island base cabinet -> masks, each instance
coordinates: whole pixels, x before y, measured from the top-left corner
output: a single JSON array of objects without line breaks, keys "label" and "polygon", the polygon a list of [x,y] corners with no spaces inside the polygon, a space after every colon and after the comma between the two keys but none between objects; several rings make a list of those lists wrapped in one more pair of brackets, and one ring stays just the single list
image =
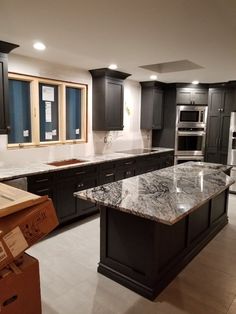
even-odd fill
[{"label": "island base cabinet", "polygon": [[155,299],[158,294],[168,285],[181,270],[228,222],[227,213],[228,190],[226,190],[174,224],[168,225],[104,206],[100,206],[101,217],[100,224],[100,260],[98,268],[98,272],[108,277],[143,296],[151,300]]}]

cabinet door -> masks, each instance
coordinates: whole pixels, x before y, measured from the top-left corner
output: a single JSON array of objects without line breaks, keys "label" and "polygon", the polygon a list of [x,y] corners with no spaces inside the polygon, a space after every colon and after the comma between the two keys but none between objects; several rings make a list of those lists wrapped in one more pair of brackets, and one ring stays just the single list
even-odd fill
[{"label": "cabinet door", "polygon": [[177,95],[176,102],[178,104],[191,104],[192,100],[192,93],[191,89],[187,88],[183,88],[179,89],[178,87],[177,91]]},{"label": "cabinet door", "polygon": [[123,128],[123,85],[121,81],[117,80],[107,79],[106,82],[106,106],[105,119],[106,129],[111,130],[122,130]]},{"label": "cabinet door", "polygon": [[0,53],[0,134],[5,134],[7,133],[8,121],[8,73],[8,66],[7,55],[3,54]]},{"label": "cabinet door", "polygon": [[208,101],[208,90],[194,90],[192,93],[192,98],[193,104],[198,105],[207,105]]},{"label": "cabinet door", "polygon": [[221,117],[221,121],[220,132],[221,132],[220,141],[219,154],[220,152],[220,162],[224,164],[227,164],[228,146],[229,137],[230,117],[231,113],[234,109],[235,104],[234,101],[234,89],[227,89],[225,90],[224,99],[224,104],[221,113],[220,112]]},{"label": "cabinet door", "polygon": [[220,120],[220,116],[219,114],[214,116],[214,115],[208,117],[207,133],[206,144],[206,161],[211,162],[219,163],[220,161],[219,149],[220,141],[220,129],[221,125]]},{"label": "cabinet door", "polygon": [[236,101],[235,97],[236,92],[235,89],[231,88],[232,89],[226,89],[225,92],[224,103],[222,113],[224,115],[229,115],[230,117],[231,112],[236,110]]},{"label": "cabinet door", "polygon": [[[94,203],[84,200],[77,198],[76,199],[76,215],[83,216],[81,215],[86,215],[91,213],[97,211],[97,207]],[[98,184],[98,182],[97,177],[96,177],[90,176],[92,177],[84,177],[79,179],[76,186],[76,191],[78,191],[91,188],[97,186]]]},{"label": "cabinet door", "polygon": [[218,116],[221,111],[221,110],[224,106],[224,91],[220,89],[210,89],[209,92],[209,110],[208,115],[211,116],[211,115]]},{"label": "cabinet door", "polygon": [[162,129],[163,123],[163,91],[156,89],[154,91],[154,95],[153,112],[153,122],[152,129]]},{"label": "cabinet door", "polygon": [[58,181],[56,184],[56,209],[59,222],[64,222],[68,220],[72,219],[78,216],[78,214],[76,204],[76,199],[73,194],[76,191],[77,185],[75,180],[74,177],[70,177]]},{"label": "cabinet door", "polygon": [[151,130],[153,126],[153,114],[154,96],[154,91],[153,87],[150,88],[146,87],[142,87],[141,94],[141,129],[144,129]]}]

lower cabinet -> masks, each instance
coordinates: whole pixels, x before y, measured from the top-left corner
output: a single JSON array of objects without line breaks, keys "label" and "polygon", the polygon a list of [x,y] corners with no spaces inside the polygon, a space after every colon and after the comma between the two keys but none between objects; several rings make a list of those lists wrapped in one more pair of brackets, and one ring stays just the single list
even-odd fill
[{"label": "lower cabinet", "polygon": [[98,210],[95,204],[78,198],[74,197],[75,192],[123,179],[147,172],[152,171],[173,165],[174,161],[173,153],[159,153],[135,158],[131,158],[110,162],[105,162],[99,165],[74,168],[36,175],[28,176],[28,191],[38,195],[48,195],[53,201],[57,214],[60,223],[64,223],[78,217],[97,212]]}]

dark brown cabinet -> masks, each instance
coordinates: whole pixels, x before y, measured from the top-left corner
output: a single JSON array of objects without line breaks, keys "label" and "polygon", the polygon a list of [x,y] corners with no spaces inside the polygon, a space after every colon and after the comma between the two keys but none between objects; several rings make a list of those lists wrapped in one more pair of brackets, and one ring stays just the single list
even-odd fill
[{"label": "dark brown cabinet", "polygon": [[90,202],[74,197],[75,192],[123,179],[147,172],[152,171],[173,165],[173,152],[169,152],[167,153],[161,153],[137,157],[128,158],[114,161],[104,162],[99,165],[95,165],[72,168],[46,173],[28,176],[28,191],[41,196],[48,195],[52,200],[56,210],[60,224],[65,223],[73,219],[97,212],[98,210],[96,205]]},{"label": "dark brown cabinet", "polygon": [[207,105],[208,101],[208,90],[206,89],[186,88],[177,88],[176,103],[179,104],[198,105]]},{"label": "dark brown cabinet", "polygon": [[93,100],[93,130],[101,131],[116,130],[123,130],[123,101],[124,95],[123,84],[123,80],[127,78],[131,74],[129,74],[104,68],[100,69],[90,70],[93,80],[92,94]]},{"label": "dark brown cabinet", "polygon": [[141,129],[154,130],[158,130],[162,129],[163,125],[163,99],[164,95],[163,90],[163,84],[156,81],[152,81],[148,82],[140,82],[142,88],[141,91]]},{"label": "dark brown cabinet", "polygon": [[236,99],[236,92],[235,88],[210,88],[209,93],[209,100],[208,121],[207,126],[206,149],[206,161],[211,162],[227,164],[228,145],[229,133],[230,117],[231,111],[236,110],[236,105],[235,101]]},{"label": "dark brown cabinet", "polygon": [[19,46],[17,45],[2,41],[0,41],[0,134],[7,134],[9,129],[8,114],[8,100],[9,102],[8,95],[8,55],[11,51]]}]

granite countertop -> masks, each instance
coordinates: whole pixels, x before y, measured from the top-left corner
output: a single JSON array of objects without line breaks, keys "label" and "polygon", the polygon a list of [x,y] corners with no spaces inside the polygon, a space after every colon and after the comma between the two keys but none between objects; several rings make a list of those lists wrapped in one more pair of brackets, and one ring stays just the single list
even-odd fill
[{"label": "granite countertop", "polygon": [[17,165],[13,164],[9,165],[4,165],[0,167],[0,181],[9,180],[25,176],[44,173],[58,171],[73,168],[81,167],[89,165],[93,165],[110,161],[128,158],[133,158],[137,156],[142,156],[156,154],[173,151],[173,149],[168,148],[154,147],[151,152],[144,152],[137,154],[136,152],[135,154],[120,152],[92,155],[94,156],[73,156],[73,158],[84,160],[84,162],[82,163],[73,164],[59,167],[57,166],[48,165],[47,163],[52,161],[48,161],[20,163]]},{"label": "granite countertop", "polygon": [[76,197],[91,201],[98,204],[107,206],[129,213],[169,225],[176,223],[192,211],[196,209],[210,199],[219,194],[235,182],[223,172],[231,167],[218,164],[214,164],[201,162],[188,162],[182,164],[151,172],[130,178],[75,193]]}]

